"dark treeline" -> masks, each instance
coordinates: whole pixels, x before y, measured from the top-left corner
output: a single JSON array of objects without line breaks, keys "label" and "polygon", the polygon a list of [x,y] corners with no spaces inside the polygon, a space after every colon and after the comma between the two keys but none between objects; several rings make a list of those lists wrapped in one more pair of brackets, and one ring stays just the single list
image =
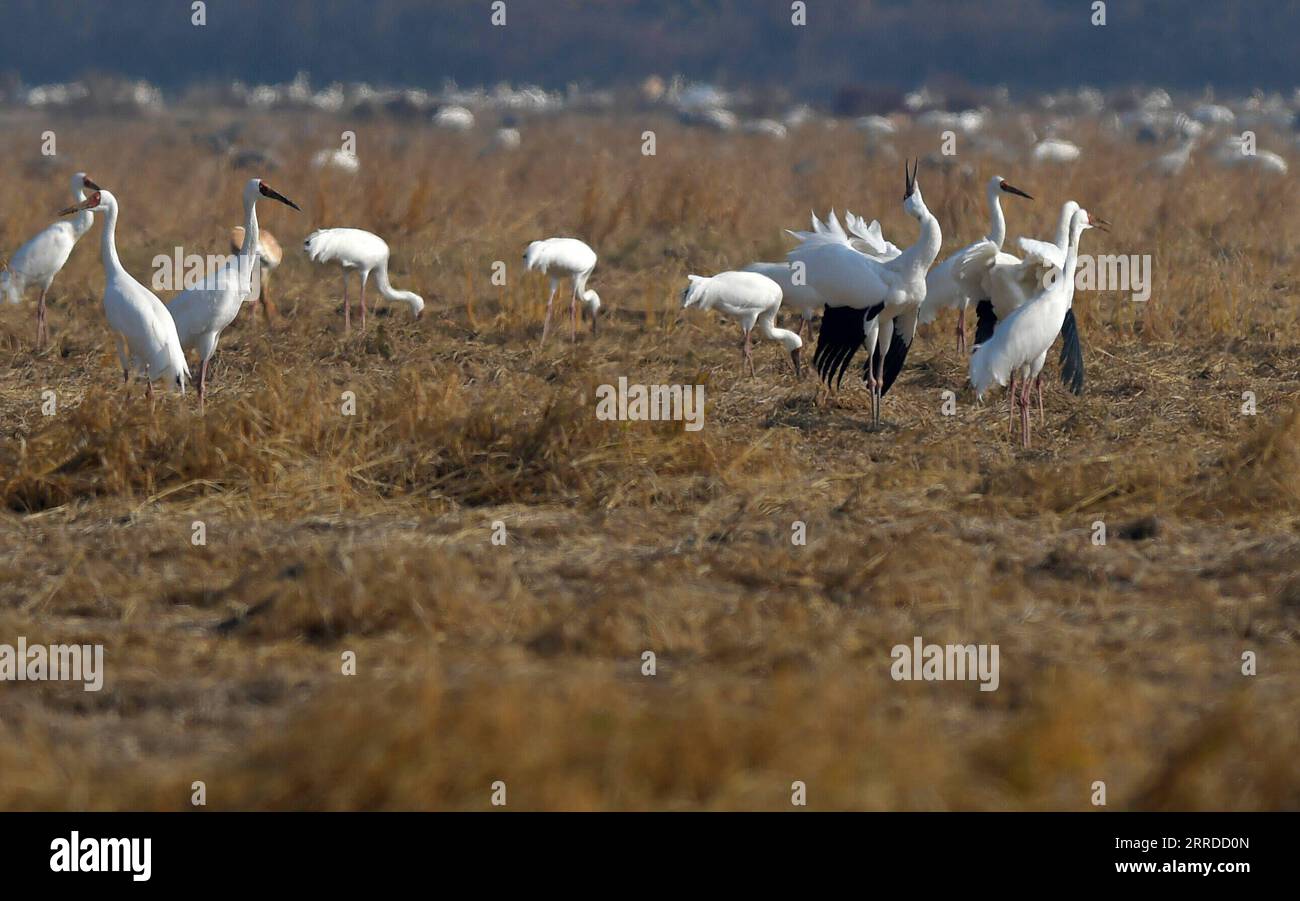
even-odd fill
[{"label": "dark treeline", "polygon": [[652,73],[679,74],[732,86],[781,87],[810,100],[827,101],[846,84],[909,87],[933,79],[1034,90],[1088,84],[1104,87],[1138,84],[1194,89],[1210,84],[1230,90],[1290,89],[1300,83],[1300,3],[1295,0],[1110,0],[1105,27],[1093,26],[1090,0],[807,0],[807,25],[794,27],[790,0],[505,0],[506,27],[491,25],[492,0],[206,0],[206,27],[194,27],[190,0],[0,0],[0,74],[37,84],[105,72],[143,78],[172,90],[196,83],[242,79],[249,82],[285,81],[306,69],[317,83],[338,80],[434,87],[451,78],[464,85],[530,81],[555,89],[573,81],[598,86],[626,84]]}]

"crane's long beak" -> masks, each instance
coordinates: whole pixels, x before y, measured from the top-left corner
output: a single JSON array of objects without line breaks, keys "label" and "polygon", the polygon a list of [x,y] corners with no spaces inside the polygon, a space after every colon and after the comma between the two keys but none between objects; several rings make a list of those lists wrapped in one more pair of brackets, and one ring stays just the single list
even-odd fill
[{"label": "crane's long beak", "polygon": [[83,184],[86,189],[98,192],[103,189],[88,177],[83,177]]},{"label": "crane's long beak", "polygon": [[1022,190],[1003,181],[1000,186],[1002,191],[1032,200],[1034,199],[1031,195]]},{"label": "crane's long beak", "polygon": [[101,198],[99,191],[97,191],[84,201],[80,203],[64,209],[59,212],[58,216],[64,216],[95,208],[99,205]]},{"label": "crane's long beak", "polygon": [[1100,217],[1090,214],[1089,215],[1089,222],[1095,227],[1105,231],[1110,231],[1110,222]]},{"label": "crane's long beak", "polygon": [[278,201],[298,211],[302,211],[298,205],[264,183],[262,183],[259,190],[262,195],[274,200]]}]

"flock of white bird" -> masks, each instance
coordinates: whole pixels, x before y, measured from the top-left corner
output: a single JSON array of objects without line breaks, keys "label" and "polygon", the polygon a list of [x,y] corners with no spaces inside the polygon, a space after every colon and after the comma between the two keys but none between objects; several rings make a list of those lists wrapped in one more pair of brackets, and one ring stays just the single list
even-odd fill
[{"label": "flock of white bird", "polygon": [[[1031,392],[1036,388],[1041,419],[1043,412],[1041,373],[1052,345],[1061,337],[1061,378],[1077,394],[1083,388],[1083,360],[1072,307],[1079,240],[1084,229],[1109,225],[1071,200],[1063,205],[1054,242],[1020,238],[1021,257],[1003,250],[1007,225],[1000,201],[1003,193],[1033,199],[997,175],[987,185],[991,224],[987,236],[958,250],[934,266],[943,242],[939,222],[926,206],[914,169],[905,167],[904,210],[921,225],[917,241],[903,249],[884,239],[878,222],[846,214],[847,230],[833,211],[824,223],[814,214],[811,232],[789,231],[800,242],[782,262],[761,262],[708,278],[691,275],[682,306],[716,310],[738,321],[744,336],[744,363],[753,371],[749,336],[756,323],[764,337],[780,343],[790,354],[798,379],[803,328],[819,311],[823,315],[813,364],[828,387],[837,389],[855,354],[865,347],[863,378],[871,394],[873,424],[880,424],[882,399],[899,375],[919,325],[933,321],[942,309],[956,309],[958,352],[966,352],[966,310],[977,305],[977,330],[968,375],[981,399],[994,383],[1007,387],[1013,428],[1018,407],[1023,445],[1029,447]],[[774,321],[783,302],[800,314],[798,332],[777,328]]]},{"label": "flock of white bird", "polygon": [[[863,378],[871,394],[873,424],[880,424],[882,400],[901,370],[919,324],[931,323],[943,309],[956,310],[958,351],[967,351],[966,312],[976,304],[977,326],[968,375],[981,399],[994,383],[1007,387],[1012,428],[1018,409],[1023,443],[1029,445],[1032,392],[1036,388],[1042,418],[1042,372],[1050,347],[1062,336],[1061,378],[1076,394],[1083,389],[1083,362],[1072,307],[1079,240],[1083,230],[1108,224],[1071,201],[1063,205],[1054,241],[1020,238],[1021,257],[1003,250],[1007,231],[1001,196],[1033,197],[996,175],[986,184],[991,226],[986,236],[935,264],[943,242],[939,222],[925,204],[915,169],[905,165],[904,211],[920,224],[916,242],[902,249],[884,238],[879,223],[846,213],[847,230],[833,211],[824,222],[814,215],[811,232],[788,231],[799,242],[783,262],[760,262],[709,277],[691,275],[682,296],[683,307],[717,311],[739,322],[743,335],[743,365],[753,375],[752,330],[781,345],[790,355],[796,378],[801,377],[802,332],[819,311],[822,317],[813,364],[830,390],[837,390],[856,353],[866,348]],[[49,340],[45,300],[51,284],[98,213],[104,215],[101,248],[105,277],[103,304],[125,381],[143,374],[150,396],[154,380],[164,379],[182,393],[191,376],[185,352],[197,353],[199,403],[206,397],[209,364],[223,330],[235,319],[244,303],[261,301],[270,321],[267,279],[282,258],[278,243],[259,227],[256,206],[263,197],[299,210],[299,206],[256,177],[243,187],[244,225],[231,232],[236,255],[202,281],[164,303],[124,268],[117,253],[118,200],[80,172],[71,182],[75,203],[16,252],[0,277],[0,290],[15,304],[29,287],[38,287],[37,345]],[[381,297],[408,305],[417,318],[425,308],[421,295],[393,288],[388,277],[389,247],[382,238],[358,228],[331,228],[312,232],[303,246],[311,261],[342,268],[345,331],[352,328],[347,276],[357,274],[362,329],[367,323],[366,289],[372,274]],[[554,299],[563,280],[570,280],[570,334],[576,340],[580,305],[597,331],[601,297],[587,286],[598,260],[594,250],[577,238],[559,237],[531,242],[524,255],[525,268],[551,277],[541,342],[549,337]],[[776,320],[783,303],[799,316],[798,332],[778,327]]]},{"label": "flock of white bird", "polygon": [[[259,178],[250,179],[241,191],[246,221],[231,232],[236,255],[208,274],[197,287],[186,289],[165,303],[124,268],[117,253],[116,236],[119,212],[118,199],[83,173],[76,173],[71,184],[75,203],[59,214],[71,218],[53,222],[17,250],[0,276],[0,293],[16,304],[29,288],[38,288],[37,349],[47,343],[46,297],[55,277],[67,262],[78,240],[91,229],[96,212],[104,216],[101,253],[105,274],[103,304],[125,381],[143,374],[150,396],[154,382],[163,379],[182,393],[191,374],[184,354],[194,350],[198,359],[198,391],[201,404],[206,396],[209,364],[223,330],[235,319],[244,303],[261,301],[270,322],[267,280],[283,258],[277,241],[259,228],[255,205],[263,196],[299,210],[297,205]],[[388,278],[389,245],[379,237],[359,229],[333,228],[312,232],[304,247],[312,262],[338,265],[342,268],[345,329],[351,328],[351,307],[347,293],[348,273],[357,272],[362,329],[366,321],[366,288],[373,273],[379,294],[388,300],[405,302],[418,318],[425,305],[419,294],[394,289]]]}]

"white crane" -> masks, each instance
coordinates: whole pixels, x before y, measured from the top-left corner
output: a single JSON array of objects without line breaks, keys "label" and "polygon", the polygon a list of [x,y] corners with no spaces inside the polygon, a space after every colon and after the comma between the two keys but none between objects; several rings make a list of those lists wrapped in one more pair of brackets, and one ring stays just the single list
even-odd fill
[{"label": "white crane", "polygon": [[[0,272],[0,290],[11,303],[17,304],[29,286],[39,286],[40,292],[37,309],[37,349],[43,348],[48,340],[46,297],[53,280],[64,266],[77,242],[93,225],[93,213],[84,210],[69,220],[56,221],[39,232],[17,250],[9,262],[7,270]],[[98,190],[97,186],[81,171],[72,177],[71,188],[74,202],[79,204],[86,200],[85,190]]]},{"label": "white crane", "polygon": [[596,332],[601,301],[597,292],[585,287],[597,263],[597,256],[594,250],[584,242],[575,238],[557,237],[530,242],[523,256],[526,270],[541,272],[550,275],[550,292],[548,297],[541,341],[544,345],[549,333],[553,301],[560,282],[565,278],[571,279],[571,338],[576,341],[578,300],[582,300],[590,314],[593,334]]},{"label": "white crane", "polygon": [[[985,342],[994,334],[997,323],[1023,304],[1045,285],[1052,272],[1063,270],[1073,214],[1080,208],[1077,202],[1069,200],[1061,208],[1054,243],[1020,237],[1019,244],[1024,255],[1022,259],[1005,252],[998,252],[992,269],[987,273],[983,286],[985,299],[977,304],[976,346]],[[1061,379],[1075,395],[1081,394],[1084,386],[1084,367],[1076,320],[1071,306],[1067,313],[1061,330],[1064,339],[1060,356]],[[1041,380],[1037,385],[1041,397]]]},{"label": "white crane", "polygon": [[173,319],[165,304],[126,271],[119,260],[115,240],[118,211],[117,201],[111,191],[96,190],[84,201],[62,211],[61,216],[88,211],[104,214],[101,252],[105,275],[103,303],[108,324],[114,333],[114,339],[125,382],[129,381],[132,368],[145,375],[148,394],[152,397],[153,380],[163,379],[173,384],[178,392],[183,394],[185,382],[190,375]]},{"label": "white crane", "polygon": [[254,268],[260,265],[258,253],[260,234],[256,211],[258,197],[267,197],[300,211],[296,204],[273,189],[259,178],[252,178],[245,185],[242,196],[245,213],[244,238],[239,254],[207,277],[201,285],[176,295],[168,304],[183,350],[197,350],[199,357],[198,393],[201,406],[206,398],[206,374],[221,333],[236,317],[244,301],[250,297],[254,289]]},{"label": "white crane", "polygon": [[1059,138],[1047,138],[1038,143],[1034,148],[1031,155],[1033,160],[1038,163],[1066,163],[1073,162],[1079,159],[1081,155],[1081,150],[1076,144]]},{"label": "white crane", "polygon": [[[274,308],[269,296],[269,282],[271,273],[279,267],[283,256],[281,245],[271,232],[263,228],[259,230],[258,245],[258,277],[253,286],[253,293],[245,302],[260,305],[269,327],[273,325],[272,317]],[[230,233],[232,251],[237,253],[241,252],[244,244],[245,230],[243,226],[235,226]]]},{"label": "white crane", "polygon": [[[808,283],[802,268],[787,262],[756,262],[744,267],[743,271],[761,274],[773,280],[781,287],[783,294],[783,306],[797,311],[801,316],[795,333],[801,336],[804,328],[825,305],[825,301]],[[825,224],[813,213],[811,217],[813,232],[786,231],[802,241],[817,235],[833,235],[848,241],[857,250],[882,262],[899,255],[901,250],[883,238],[878,221],[866,222],[850,212],[846,213],[847,233],[840,223],[833,209]]]},{"label": "white crane", "polygon": [[792,331],[775,327],[775,319],[782,302],[782,289],[776,282],[759,273],[744,271],[727,271],[711,277],[688,275],[689,284],[681,294],[683,308],[696,308],[704,310],[716,310],[740,323],[744,339],[742,346],[742,371],[747,364],[751,376],[755,374],[752,356],[751,333],[756,323],[765,338],[779,342],[790,354],[796,378],[801,376],[800,350],[803,343],[799,335]]},{"label": "white crane", "polygon": [[[1103,220],[1091,218],[1086,210],[1078,209],[1072,217],[1067,252],[1063,267],[1049,283],[1001,322],[990,340],[976,347],[969,364],[970,379],[981,399],[993,383],[1008,386],[1013,412],[1016,403],[1020,406],[1023,446],[1027,448],[1030,442],[1029,427],[1030,386],[1041,371],[1048,351],[1059,333],[1073,297],[1079,239],[1085,229],[1102,225]],[[1020,381],[1020,395],[1016,398],[1016,377]]]},{"label": "white crane", "polygon": [[[786,256],[793,262],[803,263],[808,283],[826,302],[814,362],[825,384],[839,383],[857,350],[865,343],[868,353],[863,376],[871,391],[873,423],[879,425],[881,400],[900,371],[914,336],[918,312],[926,293],[925,275],[940,250],[942,236],[938,221],[926,208],[914,169],[908,172],[905,162],[904,210],[921,224],[918,241],[895,257],[883,262],[860,253],[847,239],[828,234],[811,236]],[[895,330],[900,334],[896,346],[892,341]]]},{"label": "white crane", "polygon": [[374,272],[379,293],[389,301],[401,301],[408,304],[416,318],[420,317],[424,308],[422,296],[409,291],[396,290],[391,286],[388,274],[389,246],[383,239],[369,232],[353,228],[332,228],[315,231],[305,241],[304,248],[311,260],[318,263],[339,263],[343,273],[343,296],[345,319],[345,331],[350,331],[350,306],[347,296],[347,273],[353,269],[359,273],[360,287],[361,327],[365,329],[367,310],[365,300],[365,291],[370,274]]},{"label": "white crane", "polygon": [[1180,142],[1178,147],[1150,161],[1145,168],[1149,168],[1167,177],[1174,177],[1182,173],[1190,161],[1192,153],[1196,146],[1198,139],[1194,136],[1184,136]]},{"label": "white crane", "polygon": [[1000,176],[994,176],[987,184],[986,192],[991,222],[990,229],[985,238],[963,248],[950,256],[928,273],[926,295],[920,311],[919,324],[927,324],[935,319],[941,309],[955,308],[958,314],[956,328],[958,352],[964,354],[967,348],[966,331],[966,311],[971,302],[983,298],[982,283],[985,275],[1004,243],[1006,232],[1006,222],[1000,203],[1002,192],[1033,200],[1028,193],[1008,183]]}]

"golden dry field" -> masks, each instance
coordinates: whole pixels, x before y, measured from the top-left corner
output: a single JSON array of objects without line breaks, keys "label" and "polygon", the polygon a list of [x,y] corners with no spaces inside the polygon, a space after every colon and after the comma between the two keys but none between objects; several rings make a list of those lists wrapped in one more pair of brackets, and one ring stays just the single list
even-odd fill
[{"label": "golden dry field", "polygon": [[[1114,226],[1084,235],[1085,252],[1152,255],[1153,293],[1145,305],[1106,291],[1075,299],[1090,380],[1081,398],[1063,392],[1049,360],[1046,419],[1026,451],[1009,434],[1003,393],[977,404],[953,341],[951,313],[921,332],[874,431],[857,361],[837,398],[819,397],[814,374],[797,383],[778,345],[756,342],[757,377],[742,376],[736,324],[678,306],[686,278],[781,258],[812,210],[853,209],[910,245],[917,225],[902,212],[902,159],[867,156],[858,132],[811,123],[781,140],[689,129],[666,117],[565,115],[522,127],[522,149],[488,153],[485,133],[451,134],[423,125],[292,113],[251,119],[244,132],[283,155],[275,172],[236,171],[198,139],[224,121],[187,115],[126,121],[7,115],[0,130],[0,252],[8,254],[68,204],[67,177],[82,168],[121,202],[118,242],[125,267],[147,284],[156,254],[225,252],[245,179],[259,174],[304,211],[262,202],[258,215],[286,249],[272,284],[276,329],[244,312],[220,339],[208,400],[124,388],[102,309],[101,216],[51,289],[49,350],[35,354],[35,296],[0,308],[0,642],[103,643],[107,676],[100,693],[62,682],[0,684],[0,809],[191,809],[191,783],[205,782],[209,809],[489,809],[492,783],[506,782],[509,809],[791,809],[791,783],[805,782],[809,808],[889,810],[1092,809],[1093,782],[1106,782],[1107,810],[1300,808],[1300,223],[1297,181],[1195,161],[1174,180],[1140,170],[1152,152],[1090,132],[1078,164],[1040,167],[959,156],[955,167],[922,162],[919,182],[944,231],[943,257],[987,230],[983,182],[997,172],[1037,198],[1006,200],[1009,236],[1050,237],[1062,202],[1073,197]],[[311,265],[299,248],[312,229],[364,227],[389,240],[394,286],[424,295],[424,318],[378,300],[366,333],[343,334],[339,271]],[[592,283],[606,305],[600,333],[569,342],[567,322],[539,349],[546,278],[521,272],[526,243],[558,233],[585,238],[601,255]],[[892,680],[890,648],[920,635],[928,642],[998,644],[1001,686]],[[629,382],[706,384],[706,424],[606,422],[593,415],[596,385]],[[353,128],[362,171],[350,177],[308,165]],[[915,130],[897,140],[899,154],[929,155],[934,135]],[[57,131],[59,157],[42,161],[34,134]],[[643,130],[656,131],[657,155],[642,155]],[[956,415],[943,414],[943,391],[957,391]],[[1241,674],[1245,651],[1257,655],[1258,675]],[[493,262],[505,261],[506,285],[492,284]]]}]

